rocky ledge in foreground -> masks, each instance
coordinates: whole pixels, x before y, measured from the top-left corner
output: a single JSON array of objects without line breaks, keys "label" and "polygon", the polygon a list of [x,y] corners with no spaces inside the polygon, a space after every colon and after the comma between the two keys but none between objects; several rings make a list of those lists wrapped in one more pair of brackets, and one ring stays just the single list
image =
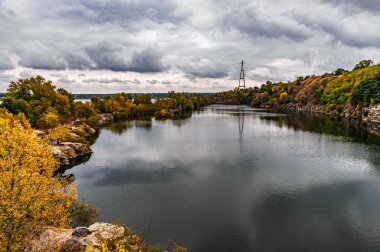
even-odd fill
[{"label": "rocky ledge in foreground", "polygon": [[[38,238],[32,241],[30,251],[86,251],[86,248],[98,248],[101,246],[101,242],[107,240],[120,238],[126,235],[126,231],[124,227],[107,223],[98,222],[88,227],[78,227],[74,229],[50,228],[45,228],[41,233]],[[130,251],[138,251],[137,245],[135,249],[131,244]]]}]

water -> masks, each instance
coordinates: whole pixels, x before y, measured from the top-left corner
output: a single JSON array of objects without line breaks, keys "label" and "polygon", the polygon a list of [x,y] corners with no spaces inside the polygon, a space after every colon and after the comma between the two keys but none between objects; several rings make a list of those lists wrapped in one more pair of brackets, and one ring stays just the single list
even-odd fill
[{"label": "water", "polygon": [[165,245],[169,239],[187,247],[192,251],[378,251],[380,247],[380,140],[355,124],[308,116],[271,113],[242,106],[210,106],[204,112],[193,113],[192,117],[184,120],[159,122],[153,119],[117,122],[103,129],[93,148],[94,153],[89,161],[66,172],[75,174],[79,196],[101,208],[101,221],[113,221],[120,218],[129,225],[144,233],[151,242]]}]

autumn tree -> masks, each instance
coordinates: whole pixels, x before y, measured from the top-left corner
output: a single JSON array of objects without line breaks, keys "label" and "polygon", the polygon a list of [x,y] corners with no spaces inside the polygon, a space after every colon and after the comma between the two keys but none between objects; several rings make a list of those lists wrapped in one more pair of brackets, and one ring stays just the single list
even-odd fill
[{"label": "autumn tree", "polygon": [[151,95],[149,94],[145,94],[143,95],[139,95],[134,97],[134,101],[133,101],[136,105],[143,104],[152,104],[151,99]]},{"label": "autumn tree", "polygon": [[23,251],[28,250],[28,243],[41,231],[42,227],[50,226],[59,227],[64,227],[68,226],[70,219],[68,210],[72,204],[76,202],[76,192],[74,186],[63,179],[53,177],[58,165],[47,143],[43,140],[37,137],[34,131],[30,126],[23,114],[17,116],[13,115],[2,109],[0,112],[0,246],[0,251]]},{"label": "autumn tree", "polygon": [[[15,101],[24,100],[28,105],[28,109],[29,113],[26,114],[32,125],[36,125],[42,115],[46,114],[49,110],[53,109],[57,111],[60,116],[70,116],[74,109],[72,106],[74,97],[69,93],[66,90],[60,89],[57,92],[55,87],[50,80],[47,80],[41,76],[34,77],[22,79],[11,82],[7,91],[7,97],[15,98]],[[12,110],[9,111],[13,112]]]}]

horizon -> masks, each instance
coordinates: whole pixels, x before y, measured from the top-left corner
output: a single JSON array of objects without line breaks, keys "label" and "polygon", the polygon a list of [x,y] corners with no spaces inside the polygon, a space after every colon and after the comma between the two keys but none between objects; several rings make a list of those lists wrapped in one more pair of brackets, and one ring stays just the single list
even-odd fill
[{"label": "horizon", "polygon": [[219,92],[237,88],[240,70],[240,60],[244,60],[247,87],[259,86],[267,81],[282,82],[295,80],[298,76],[319,75],[340,68],[351,70],[356,63],[364,59],[371,59],[377,64],[380,58],[380,31],[377,25],[380,21],[379,7],[371,2],[313,0],[303,4],[295,0],[283,2],[259,0],[254,3],[247,0],[200,1],[184,2],[176,0],[158,2],[150,0],[131,1],[127,0],[93,1],[84,0],[76,1],[71,0],[53,1],[0,0],[0,20],[2,37],[0,41],[0,92],[6,92],[10,82],[22,78],[41,75],[50,80],[59,88],[64,88],[73,93],[94,94],[125,93],[165,93],[171,91],[197,93]]}]

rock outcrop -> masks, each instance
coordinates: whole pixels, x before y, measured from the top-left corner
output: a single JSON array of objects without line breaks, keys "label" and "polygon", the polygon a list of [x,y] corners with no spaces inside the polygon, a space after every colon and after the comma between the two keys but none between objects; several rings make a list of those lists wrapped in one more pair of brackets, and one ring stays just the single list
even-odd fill
[{"label": "rock outcrop", "polygon": [[79,158],[84,158],[82,157],[88,156],[92,154],[92,150],[91,149],[88,145],[84,143],[68,142],[62,142],[56,145],[52,145],[52,149],[54,157],[61,163],[61,166],[69,166],[75,161]]},{"label": "rock outcrop", "polygon": [[[64,125],[71,133],[72,138],[77,139],[84,139],[88,141],[86,143],[78,142],[70,142],[66,141],[62,142],[56,139],[49,139],[50,145],[51,145],[54,157],[60,162],[61,168],[65,169],[73,166],[84,161],[86,161],[91,157],[92,151],[88,143],[95,138],[98,131],[86,123],[78,119],[77,120],[69,124]],[[112,114],[104,113],[99,115],[98,125],[101,126],[111,122],[114,118]],[[49,131],[36,130],[37,135],[42,138],[43,138],[47,135]]]},{"label": "rock outcrop", "polygon": [[105,240],[112,239],[117,239],[124,236],[127,233],[124,227],[107,223],[98,222],[88,227],[78,227],[74,229],[49,228],[45,228],[41,233],[38,238],[32,241],[30,247],[30,251],[86,251],[86,248],[90,246],[93,248],[96,248],[100,246],[100,242]]},{"label": "rock outcrop", "polygon": [[111,120],[112,122],[114,118],[112,114],[108,113],[103,113],[98,116],[100,116],[99,123],[100,126],[104,125],[111,122]]},{"label": "rock outcrop", "polygon": [[376,105],[369,106],[369,107],[364,109],[363,117],[363,121],[367,122],[380,123],[380,104],[376,104]]}]

